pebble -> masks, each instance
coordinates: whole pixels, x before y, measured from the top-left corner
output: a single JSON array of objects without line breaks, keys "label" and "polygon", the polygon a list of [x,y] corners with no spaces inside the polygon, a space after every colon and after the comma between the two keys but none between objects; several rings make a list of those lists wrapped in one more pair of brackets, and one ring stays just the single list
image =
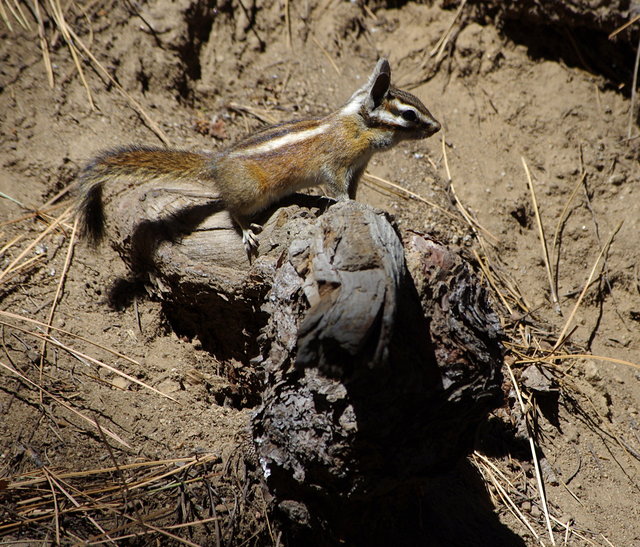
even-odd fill
[{"label": "pebble", "polygon": [[594,361],[590,360],[586,360],[584,364],[584,372],[586,380],[593,385],[597,384],[601,379],[601,377],[597,366]]},{"label": "pebble", "polygon": [[619,173],[610,176],[608,180],[608,183],[615,186],[619,186],[625,182],[627,178],[625,174]]}]

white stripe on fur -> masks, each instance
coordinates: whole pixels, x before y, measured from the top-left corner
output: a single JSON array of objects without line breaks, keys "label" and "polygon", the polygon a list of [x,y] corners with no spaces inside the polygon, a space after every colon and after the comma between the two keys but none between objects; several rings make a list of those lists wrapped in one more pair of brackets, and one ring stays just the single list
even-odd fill
[{"label": "white stripe on fur", "polygon": [[272,152],[280,148],[312,138],[327,131],[331,127],[327,124],[323,124],[315,128],[298,131],[294,130],[290,133],[249,148],[236,150],[229,154],[230,157],[240,157],[256,155]]}]

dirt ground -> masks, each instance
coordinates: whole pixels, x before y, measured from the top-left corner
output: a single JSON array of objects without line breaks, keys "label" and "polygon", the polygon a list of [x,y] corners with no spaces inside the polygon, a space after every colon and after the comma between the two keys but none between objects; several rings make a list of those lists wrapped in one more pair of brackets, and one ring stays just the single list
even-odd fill
[{"label": "dirt ground", "polygon": [[[79,542],[101,533],[93,524],[57,531],[53,515],[17,528],[11,523],[45,514],[30,511],[19,483],[51,469],[39,488],[50,493],[53,479],[70,472],[152,461],[205,458],[208,481],[227,473],[214,487],[217,514],[231,514],[239,507],[224,492],[247,471],[235,455],[248,444],[246,428],[252,408],[237,404],[235,378],[246,362],[221,363],[194,341],[173,334],[160,303],[145,299],[119,312],[108,307],[104,297],[111,281],[126,270],[117,255],[105,245],[95,252],[79,241],[69,253],[74,221],[62,212],[72,203],[67,191],[81,167],[100,150],[127,143],[160,144],[159,132],[175,147],[215,151],[270,120],[281,121],[326,113],[340,106],[365,79],[381,54],[389,57],[394,82],[418,95],[444,127],[430,140],[401,145],[373,158],[368,171],[422,197],[420,201],[381,183],[364,183],[357,199],[395,214],[401,229],[426,230],[501,273],[493,294],[510,340],[507,360],[519,378],[530,357],[551,348],[566,325],[571,339],[560,351],[597,357],[563,358],[545,366],[560,389],[556,412],[537,412],[537,439],[556,544],[640,546],[640,370],[640,289],[640,141],[636,124],[630,125],[630,83],[607,78],[588,71],[569,58],[543,57],[494,25],[474,23],[469,6],[460,15],[438,2],[372,10],[352,1],[221,2],[154,0],[135,4],[100,1],[66,6],[65,19],[115,82],[83,56],[82,70],[94,104],[93,109],[64,39],[42,8],[54,80],[50,87],[33,15],[21,1],[28,30],[9,12],[0,27],[0,369],[0,538],[10,543]],[[550,545],[530,452],[504,453],[484,438],[473,461],[480,466],[486,456],[503,493],[483,470],[502,522],[532,545]],[[273,544],[260,512],[220,532],[232,544]],[[553,302],[533,202],[523,161],[529,169],[557,285],[558,305]],[[205,518],[183,501],[202,493],[197,489],[166,494],[166,506],[184,512],[183,520]],[[202,545],[217,544],[204,525],[164,530]],[[519,406],[507,381],[505,406],[493,418],[516,428]],[[475,234],[468,222],[452,219],[424,201],[438,204],[462,219],[455,198],[476,221]],[[51,316],[54,329],[42,361],[42,334]],[[178,541],[149,530],[159,543]],[[441,178],[426,176],[427,165],[434,165]],[[245,503],[263,504],[255,491]],[[123,379],[101,363],[131,375]],[[137,381],[172,397],[168,400]],[[57,503],[69,502],[60,489]]]}]

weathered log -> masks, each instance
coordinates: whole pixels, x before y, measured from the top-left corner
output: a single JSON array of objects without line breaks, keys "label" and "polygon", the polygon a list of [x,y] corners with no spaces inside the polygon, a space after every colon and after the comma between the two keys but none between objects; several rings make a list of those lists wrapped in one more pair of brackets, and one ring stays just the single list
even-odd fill
[{"label": "weathered log", "polygon": [[313,216],[331,202],[325,198],[298,195],[288,199],[258,217],[256,221],[264,224],[259,257],[251,263],[244,249],[239,231],[224,208],[215,189],[181,180],[162,180],[131,187],[126,181],[114,181],[105,187],[104,200],[109,241],[128,267],[129,277],[115,281],[110,291],[111,303],[118,307],[141,289],[163,301],[172,326],[181,334],[198,337],[205,348],[222,359],[233,358],[245,363],[259,352],[256,340],[266,318],[259,308],[270,286],[279,259],[285,251],[289,233],[306,217]]},{"label": "weathered log", "polygon": [[[329,209],[282,206],[265,214],[259,258],[249,265],[240,237],[215,195],[204,196],[202,189],[155,185],[113,194],[108,210],[113,244],[130,267],[133,277],[164,303],[174,326],[201,338],[205,346],[218,354],[238,357],[257,373],[249,384],[262,393],[262,403],[251,424],[259,464],[271,497],[272,516],[291,545],[333,545],[344,541],[355,545],[412,544],[427,532],[420,525],[443,516],[432,498],[449,499],[454,488],[442,493],[443,478],[473,446],[475,431],[488,412],[502,402],[500,326],[468,264],[452,251],[422,234],[408,234],[405,247],[386,215],[356,202],[334,204]],[[460,527],[440,525],[448,537],[437,543],[438,532],[428,531],[434,544],[474,544],[453,538]],[[489,512],[490,528],[484,537],[500,537]],[[306,198],[318,205],[328,204],[323,198]],[[415,508],[418,497],[423,510]]]}]

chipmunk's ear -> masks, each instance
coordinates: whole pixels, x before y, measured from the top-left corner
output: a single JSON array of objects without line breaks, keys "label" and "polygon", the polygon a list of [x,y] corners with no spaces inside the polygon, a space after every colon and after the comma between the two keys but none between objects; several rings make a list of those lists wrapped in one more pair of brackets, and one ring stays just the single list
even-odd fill
[{"label": "chipmunk's ear", "polygon": [[389,63],[386,58],[381,58],[376,65],[369,79],[369,97],[372,103],[372,109],[377,108],[382,102],[390,86],[391,71]]}]

